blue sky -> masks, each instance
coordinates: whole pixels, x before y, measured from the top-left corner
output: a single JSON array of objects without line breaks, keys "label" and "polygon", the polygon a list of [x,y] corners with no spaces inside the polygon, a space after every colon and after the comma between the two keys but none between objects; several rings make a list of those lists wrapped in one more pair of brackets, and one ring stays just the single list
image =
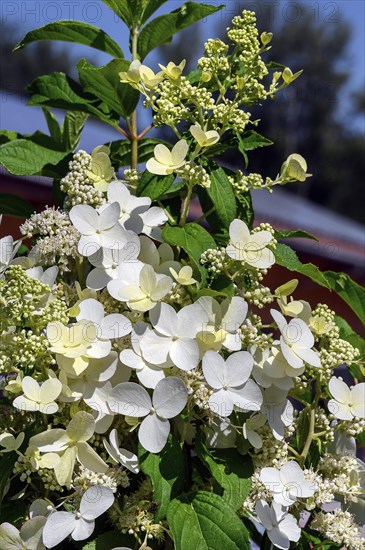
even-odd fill
[{"label": "blue sky", "polygon": [[[16,24],[19,31],[19,38],[29,30],[60,19],[70,19],[82,20],[106,30],[122,47],[128,58],[128,37],[126,28],[112,11],[99,0],[2,0],[0,11],[2,20]],[[311,9],[315,22],[336,26],[340,21],[347,20],[352,28],[352,37],[348,52],[348,61],[351,71],[351,79],[341,98],[339,116],[345,116],[347,110],[351,107],[350,100],[351,91],[360,89],[365,84],[365,63],[364,59],[365,41],[363,29],[365,17],[365,2],[361,0],[338,0],[333,2],[325,0],[306,0],[305,4]],[[203,44],[206,39],[214,35],[214,30],[219,26],[226,28],[233,14],[240,9],[254,9],[260,22],[260,15],[269,14],[275,24],[283,19],[294,21],[301,17],[301,6],[299,2],[283,0],[267,0],[243,1],[227,0],[225,9],[208,18],[200,25],[197,40],[197,58],[201,55]],[[0,127],[25,132],[31,132],[37,129],[45,129],[40,111],[33,107],[25,108],[24,103],[3,92],[0,104]],[[103,126],[95,130],[93,125],[93,131],[84,138],[82,145],[88,148],[110,139],[119,139],[113,130]],[[98,65],[109,61],[110,57],[100,52],[84,47],[70,44],[68,49],[78,58],[91,55]],[[157,13],[165,13],[177,8],[184,2],[180,0],[169,0]],[[147,63],[156,68],[157,60],[152,53],[147,59]],[[359,119],[355,121],[357,127],[363,128],[363,122]],[[219,0],[205,1],[216,6],[220,4]]]}]

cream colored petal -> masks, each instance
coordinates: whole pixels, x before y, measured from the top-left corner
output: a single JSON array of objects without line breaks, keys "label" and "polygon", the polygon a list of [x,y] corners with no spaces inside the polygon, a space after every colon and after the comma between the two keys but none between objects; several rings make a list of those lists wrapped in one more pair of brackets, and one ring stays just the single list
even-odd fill
[{"label": "cream colored petal", "polygon": [[179,165],[184,162],[186,156],[188,152],[189,146],[186,140],[179,140],[174,146],[171,152],[172,159],[172,163],[174,166]]}]

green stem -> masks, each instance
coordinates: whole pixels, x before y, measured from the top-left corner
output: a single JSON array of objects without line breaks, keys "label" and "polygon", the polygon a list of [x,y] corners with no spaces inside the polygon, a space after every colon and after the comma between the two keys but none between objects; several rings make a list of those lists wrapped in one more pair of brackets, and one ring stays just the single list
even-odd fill
[{"label": "green stem", "polygon": [[[137,116],[137,108],[132,113],[130,122],[131,156],[131,169],[137,169],[138,163],[138,141]],[[132,59],[134,60],[138,59],[137,47],[139,30],[137,26],[132,30],[132,41],[131,39],[132,47]]]},{"label": "green stem", "polygon": [[189,183],[187,194],[183,204],[183,208],[180,221],[180,226],[184,226],[186,222],[188,216],[192,195],[193,190],[193,186]]},{"label": "green stem", "polygon": [[164,210],[164,212],[168,218],[169,222],[174,225],[176,225],[176,222],[174,218],[173,217],[164,206],[162,202],[161,201],[157,201],[158,205]]},{"label": "green stem", "polygon": [[302,464],[304,464],[310,449],[310,447],[315,436],[315,411],[317,407],[320,398],[321,378],[319,374],[316,380],[316,388],[314,400],[310,407],[309,414],[309,428],[308,433],[302,452],[300,456],[301,458]]}]

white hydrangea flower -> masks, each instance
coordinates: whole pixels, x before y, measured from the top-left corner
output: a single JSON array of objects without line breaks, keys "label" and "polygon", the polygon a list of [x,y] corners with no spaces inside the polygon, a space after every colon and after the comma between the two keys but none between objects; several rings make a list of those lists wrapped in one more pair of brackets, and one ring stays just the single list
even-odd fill
[{"label": "white hydrangea flower", "polygon": [[148,311],[155,307],[157,303],[165,297],[171,289],[173,282],[170,277],[155,273],[154,269],[148,264],[145,265],[140,262],[126,264],[121,275],[123,279],[118,279],[110,281],[107,286],[108,290],[112,297],[120,301],[125,302],[131,310],[142,312]]},{"label": "white hydrangea flower", "polygon": [[177,80],[181,77],[182,72],[186,64],[186,60],[185,59],[181,61],[179,65],[177,65],[173,62],[169,62],[166,67],[160,64],[159,65],[164,75],[165,75],[172,80],[176,81]]},{"label": "white hydrangea flower", "polygon": [[3,449],[0,449],[0,453],[6,453],[15,451],[19,449],[23,442],[25,437],[25,432],[20,432],[16,437],[12,434],[7,432],[3,432],[0,436],[0,446]]},{"label": "white hydrangea flower", "polygon": [[172,361],[168,358],[160,364],[156,365],[148,362],[142,353],[141,342],[145,335],[153,330],[144,322],[137,322],[134,326],[131,337],[131,341],[133,349],[124,349],[120,354],[120,361],[129,368],[134,369],[139,380],[145,387],[153,389],[155,388],[159,381],[165,378],[165,374],[164,369],[172,367],[173,365]]},{"label": "white hydrangea flower", "polygon": [[104,348],[108,348],[108,353],[110,352],[111,348],[110,340],[123,337],[130,333],[132,329],[131,321],[124,315],[115,313],[104,316],[104,307],[100,302],[90,297],[89,299],[83,300],[79,303],[79,313],[76,318],[78,322],[83,320],[93,322],[96,328],[96,335],[97,339],[91,350],[88,350],[89,355],[94,355],[94,357],[98,357],[95,352],[94,348],[98,346],[103,347],[103,352],[99,357],[106,356]]},{"label": "white hydrangea flower", "polygon": [[70,482],[76,459],[85,467],[95,472],[104,473],[107,469],[107,465],[99,456],[87,442],[93,436],[95,429],[95,421],[92,415],[83,411],[78,411],[69,423],[66,429],[56,428],[43,432],[31,437],[29,441],[29,446],[37,448],[42,453],[62,453],[60,457],[60,461],[54,469],[57,480],[60,485],[64,485]]},{"label": "white hydrangea flower", "polygon": [[284,316],[278,311],[271,309],[271,314],[281,333],[280,342],[281,350],[289,365],[296,369],[302,369],[304,362],[312,366],[319,368],[321,364],[318,354],[312,349],[314,345],[314,337],[306,323],[301,319],[294,318],[288,324]]},{"label": "white hydrangea flower", "polygon": [[95,527],[95,519],[100,516],[111,507],[114,501],[113,491],[108,487],[97,485],[86,490],[81,499],[79,511],[75,513],[63,511],[50,514],[47,519],[43,532],[43,541],[47,548],[51,548],[55,547],[70,535],[74,541],[85,540],[91,536]]},{"label": "white hydrangea flower", "polygon": [[173,307],[165,303],[160,303],[151,311],[149,316],[154,329],[146,332],[140,343],[141,348],[144,358],[150,363],[157,365],[163,364],[170,358],[174,365],[182,370],[187,371],[194,369],[198,364],[200,357],[199,347],[195,337],[200,327],[204,324],[205,316],[200,308],[193,304],[185,307],[176,312]]},{"label": "white hydrangea flower", "polygon": [[113,249],[115,250],[102,247],[88,258],[89,262],[95,267],[88,275],[86,281],[87,286],[91,289],[100,290],[106,287],[109,281],[117,278],[120,271],[119,267],[126,263],[136,261],[140,252],[140,241],[138,236],[130,232],[129,241],[123,248]]},{"label": "white hydrangea flower", "polygon": [[365,419],[365,383],[360,383],[350,388],[349,388],[345,382],[333,376],[329,382],[329,389],[333,397],[328,403],[328,409],[335,417],[341,420],[352,420],[355,418],[360,418]]},{"label": "white hydrangea flower", "polygon": [[131,194],[127,187],[120,181],[117,180],[110,183],[108,188],[107,195],[109,203],[118,203],[120,207],[120,211],[119,222],[125,229],[134,231],[136,233],[141,233],[143,229],[143,222],[140,214],[147,211],[151,204],[151,199],[148,197],[137,197]]},{"label": "white hydrangea flower", "polygon": [[167,175],[172,173],[184,165],[186,156],[188,152],[189,146],[186,140],[179,140],[174,146],[171,151],[163,144],[156,145],[154,152],[154,157],[148,160],[146,164],[146,167],[149,172],[159,175]]},{"label": "white hydrangea flower", "polygon": [[47,518],[40,516],[32,518],[24,523],[19,530],[14,526],[6,521],[0,525],[0,548],[3,550],[46,550],[45,546],[42,542],[42,532]]},{"label": "white hydrangea flower", "polygon": [[174,268],[170,267],[169,270],[172,275],[177,283],[183,286],[190,285],[197,283],[197,280],[196,280],[192,277],[193,273],[192,267],[188,266],[184,266],[177,272]]},{"label": "white hydrangea flower", "polygon": [[243,425],[243,434],[244,438],[248,440],[256,449],[261,449],[263,445],[262,437],[255,431],[264,426],[266,422],[266,416],[260,413],[258,413],[249,417]]},{"label": "white hydrangea flower", "polygon": [[211,146],[215,144],[219,141],[220,137],[219,133],[216,130],[204,131],[198,123],[190,126],[190,132],[201,148]]},{"label": "white hydrangea flower", "polygon": [[22,381],[22,390],[25,395],[18,396],[13,402],[14,407],[22,411],[39,411],[44,414],[55,414],[58,410],[58,405],[55,401],[59,396],[62,390],[62,383],[58,380],[54,378],[49,379],[40,384],[33,378],[29,376],[25,376]]},{"label": "white hydrangea flower", "polygon": [[248,303],[242,298],[237,296],[223,300],[220,304],[213,298],[209,296],[203,296],[196,301],[195,305],[200,307],[202,311],[201,317],[205,314],[206,317],[205,322],[197,335],[197,338],[203,350],[213,349],[218,352],[223,346],[231,351],[237,351],[241,349],[242,343],[239,330],[246,317],[248,309]]},{"label": "white hydrangea flower", "polygon": [[95,253],[102,247],[113,249],[124,248],[129,242],[129,233],[119,224],[120,208],[119,203],[113,203],[100,210],[97,210],[86,204],[76,205],[70,210],[69,215],[72,223],[80,233],[81,237],[78,244],[78,250],[81,255],[88,257]]},{"label": "white hydrangea flower", "polygon": [[132,452],[122,448],[120,448],[120,444],[118,436],[116,429],[112,429],[109,435],[109,443],[104,437],[103,442],[104,446],[108,453],[115,463],[119,463],[133,473],[137,474],[139,472],[139,468],[138,457]]},{"label": "white hydrangea flower", "polygon": [[275,502],[270,505],[262,500],[258,500],[255,507],[256,516],[265,529],[270,540],[275,547],[284,550],[288,550],[290,546],[290,541],[297,542],[301,535],[301,530],[295,517],[287,512],[286,508]]},{"label": "white hydrangea flower", "polygon": [[262,350],[252,345],[249,350],[254,358],[253,376],[257,383],[263,388],[267,388],[273,385],[284,390],[288,390],[293,387],[294,383],[291,377],[295,377],[304,372],[304,365],[301,373],[297,371],[289,365],[280,350],[275,347],[269,348]]},{"label": "white hydrangea flower", "polygon": [[209,405],[212,411],[219,416],[226,417],[230,415],[235,407],[240,410],[250,410],[259,411],[262,404],[262,395],[260,390],[256,383],[249,379],[253,366],[253,357],[247,352],[236,352],[229,356],[226,361],[217,352],[210,350],[204,354],[202,362],[202,367],[205,379],[213,390],[213,392],[209,399]]},{"label": "white hydrangea flower", "polygon": [[135,85],[139,83],[141,78],[140,76],[140,72],[141,62],[138,60],[133,60],[130,65],[127,71],[120,72],[119,74],[120,80],[122,83],[127,83],[135,87]]},{"label": "white hydrangea flower", "polygon": [[296,461],[287,461],[281,468],[269,467],[262,468],[259,476],[261,481],[265,486],[273,495],[274,501],[280,505],[288,507],[292,505],[299,499],[312,497],[318,488],[312,481],[305,479],[304,473]]},{"label": "white hydrangea flower", "polygon": [[143,223],[143,227],[142,231],[145,235],[149,236],[155,240],[160,241],[162,240],[162,235],[161,226],[167,222],[168,218],[163,208],[155,206],[153,206],[146,211],[140,214]]},{"label": "white hydrangea flower", "polygon": [[[58,321],[51,322],[47,325],[46,334],[50,344],[50,350],[58,355],[73,359],[88,355],[89,350],[92,356],[93,347],[97,339],[97,328],[93,322],[82,320],[67,326]],[[109,349],[105,349],[104,357],[109,353]],[[98,352],[96,357],[103,357]],[[98,348],[96,352],[100,351]]]},{"label": "white hydrangea flower", "polygon": [[[283,314],[290,317],[294,317],[302,319],[308,325],[311,314],[311,308],[310,304],[306,301],[302,300],[294,300],[290,295],[293,293],[297,286],[299,282],[297,279],[293,279],[275,289],[275,295],[277,298],[277,302]],[[288,296],[290,296],[290,300],[288,301]]]},{"label": "white hydrangea flower", "polygon": [[273,239],[272,234],[268,231],[264,230],[251,234],[246,224],[242,220],[236,219],[231,222],[229,230],[230,238],[230,242],[226,249],[227,255],[235,260],[243,262],[258,269],[266,269],[272,266],[275,262],[274,253],[267,247]]},{"label": "white hydrangea flower", "polygon": [[116,386],[111,393],[109,400],[109,407],[116,413],[139,418],[145,417],[140,426],[138,434],[139,441],[146,450],[153,453],[157,453],[161,451],[165,445],[170,431],[170,426],[169,419],[173,418],[179,414],[184,408],[187,402],[188,393],[184,383],[179,377],[169,377],[162,380],[157,384],[153,394],[152,399],[144,388],[137,384],[132,382],[123,383]]},{"label": "white hydrangea flower", "polygon": [[152,90],[157,87],[164,78],[163,72],[161,71],[155,74],[148,66],[142,64],[139,68],[140,79],[141,79],[144,85],[147,89]]},{"label": "white hydrangea flower", "polygon": [[162,243],[157,247],[152,239],[147,236],[143,235],[140,238],[141,247],[138,259],[143,263],[151,265],[157,273],[158,273],[170,276],[170,268],[181,269],[181,263],[174,260],[174,252],[171,246],[166,243]]}]

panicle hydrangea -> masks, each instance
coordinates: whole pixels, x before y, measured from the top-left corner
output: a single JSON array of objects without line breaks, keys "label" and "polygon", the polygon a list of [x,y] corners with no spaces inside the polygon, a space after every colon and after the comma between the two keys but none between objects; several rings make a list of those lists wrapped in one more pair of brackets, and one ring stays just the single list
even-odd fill
[{"label": "panicle hydrangea", "polygon": [[60,272],[70,271],[74,266],[74,261],[77,254],[77,246],[80,236],[78,232],[71,222],[68,213],[55,208],[55,207],[50,208],[46,206],[45,210],[39,213],[33,214],[20,228],[21,233],[28,238],[37,237],[36,251],[35,255],[40,265],[47,266],[58,265]]},{"label": "panicle hydrangea", "polygon": [[356,523],[353,516],[349,512],[337,509],[333,512],[322,512],[316,513],[311,523],[311,527],[321,533],[326,538],[344,547],[349,550],[365,550],[365,540],[361,535],[359,527]]},{"label": "panicle hydrangea", "polygon": [[92,156],[83,150],[79,150],[73,157],[69,164],[69,172],[61,181],[60,186],[61,190],[67,195],[65,202],[65,206],[68,210],[73,206],[84,203],[94,207],[100,206],[106,202],[103,192],[96,189],[93,184],[91,179],[88,174],[92,167]]},{"label": "panicle hydrangea", "polygon": [[211,278],[215,278],[221,273],[223,272],[224,266],[227,260],[227,256],[224,247],[217,249],[207,249],[201,256],[200,260],[201,264],[205,266],[210,274]]},{"label": "panicle hydrangea", "polygon": [[228,73],[230,69],[229,61],[227,55],[229,49],[229,45],[225,44],[222,40],[218,39],[208,39],[204,46],[204,56],[198,60],[198,67],[204,71],[211,73],[217,73],[221,77]]},{"label": "panicle hydrangea", "polygon": [[117,493],[118,487],[127,488],[130,484],[130,482],[127,471],[123,468],[119,466],[111,467],[104,473],[97,473],[90,470],[81,465],[80,466],[73,479],[72,484],[78,494],[79,498],[74,501],[76,508],[82,495],[89,487],[96,486],[104,486],[112,489],[113,493]]},{"label": "panicle hydrangea", "polygon": [[240,133],[244,131],[248,123],[249,123],[251,114],[242,110],[235,101],[227,99],[224,103],[219,103],[212,108],[212,128],[219,131],[222,127],[224,128],[231,129]]},{"label": "panicle hydrangea", "polygon": [[211,183],[209,175],[205,169],[202,166],[194,164],[193,162],[186,162],[183,167],[176,171],[177,175],[182,179],[186,181],[192,186],[198,185],[204,188],[209,188]]},{"label": "panicle hydrangea", "polygon": [[324,476],[334,495],[338,494],[344,497],[345,502],[356,500],[356,497],[362,494],[363,490],[360,483],[360,478],[358,474],[360,467],[355,457],[346,455],[333,455],[329,453],[325,453],[320,459],[318,466],[318,472]]}]

